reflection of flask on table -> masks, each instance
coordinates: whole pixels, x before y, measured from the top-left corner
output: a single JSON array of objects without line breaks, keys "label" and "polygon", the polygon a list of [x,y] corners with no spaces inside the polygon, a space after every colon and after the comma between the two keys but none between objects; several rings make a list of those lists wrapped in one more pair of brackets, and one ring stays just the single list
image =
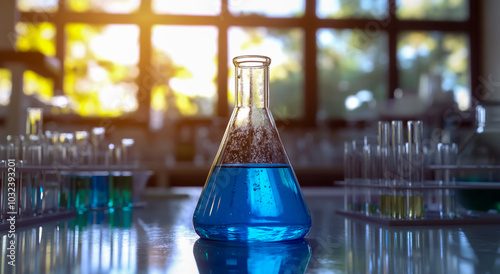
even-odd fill
[{"label": "reflection of flask on table", "polygon": [[[489,103],[476,107],[476,129],[459,149],[457,164],[459,166],[463,165],[484,166],[489,165],[500,166],[500,147],[499,143],[500,137],[500,104]],[[500,190],[476,190],[470,189],[468,190],[462,190],[458,191],[458,195],[460,204],[467,209],[471,210],[486,211],[492,209],[500,210]],[[460,168],[457,173],[457,181],[468,182],[500,182],[500,170],[492,168],[488,169],[473,168],[467,169]]]},{"label": "reflection of flask on table", "polygon": [[269,107],[268,94],[270,58],[262,56],[240,56],[233,60],[236,67],[236,105],[217,155],[194,213],[193,219],[195,230],[202,238],[233,241],[278,241],[302,238],[310,229],[311,219],[296,178],[279,136]]},{"label": "reflection of flask on table", "polygon": [[273,243],[235,243],[211,241],[200,239],[194,245],[193,250],[199,273],[304,273],[308,265],[311,253],[309,244],[305,240],[301,240]]}]

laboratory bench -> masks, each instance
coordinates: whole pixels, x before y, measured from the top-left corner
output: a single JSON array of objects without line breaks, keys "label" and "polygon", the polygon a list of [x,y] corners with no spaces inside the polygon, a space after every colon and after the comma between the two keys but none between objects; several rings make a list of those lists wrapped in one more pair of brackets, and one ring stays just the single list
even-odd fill
[{"label": "laboratory bench", "polygon": [[500,225],[458,225],[409,227],[405,226],[391,227],[339,215],[335,211],[343,208],[343,189],[331,187],[302,187],[312,218],[312,227],[304,240],[272,243],[239,244],[200,240],[192,225],[192,215],[201,191],[201,187],[174,187],[164,195],[143,196],[144,206],[127,211],[117,210],[113,212],[93,211],[67,218],[16,229],[15,268],[8,264],[7,249],[9,243],[8,232],[0,232],[0,245],[2,249],[0,273],[247,273],[482,273],[500,273]]}]

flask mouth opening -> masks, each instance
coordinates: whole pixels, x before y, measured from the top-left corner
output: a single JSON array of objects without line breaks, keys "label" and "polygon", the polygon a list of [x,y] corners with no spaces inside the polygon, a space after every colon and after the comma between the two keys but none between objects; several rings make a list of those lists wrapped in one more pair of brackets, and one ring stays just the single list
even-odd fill
[{"label": "flask mouth opening", "polygon": [[263,68],[269,66],[271,62],[270,58],[266,56],[256,55],[241,55],[243,56],[238,56],[234,58],[233,59],[233,63],[236,67],[243,68]]}]

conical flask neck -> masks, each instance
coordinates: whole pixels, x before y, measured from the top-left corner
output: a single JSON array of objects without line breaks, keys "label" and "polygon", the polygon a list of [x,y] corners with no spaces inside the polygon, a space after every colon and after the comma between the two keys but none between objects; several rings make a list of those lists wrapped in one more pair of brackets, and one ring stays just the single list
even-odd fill
[{"label": "conical flask neck", "polygon": [[263,56],[243,56],[235,58],[234,62],[236,69],[236,107],[263,108],[268,108],[269,106],[268,98],[269,76],[269,69],[270,59]]}]

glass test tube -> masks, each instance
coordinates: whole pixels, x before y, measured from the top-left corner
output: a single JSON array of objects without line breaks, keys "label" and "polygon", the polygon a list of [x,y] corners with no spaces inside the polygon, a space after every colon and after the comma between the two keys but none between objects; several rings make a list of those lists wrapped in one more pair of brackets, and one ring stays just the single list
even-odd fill
[{"label": "glass test tube", "polygon": [[[407,149],[408,159],[408,186],[414,188],[421,188],[423,185],[423,169],[424,171],[423,163],[423,128],[422,121],[408,121],[408,145]],[[411,189],[407,193],[407,215],[409,219],[420,219],[424,217],[423,191]]]},{"label": "glass test tube", "polygon": [[[78,173],[74,179],[76,184],[75,189],[76,193],[75,198],[75,206],[80,214],[85,211],[90,207],[96,207],[96,203],[103,208],[107,202],[107,192],[103,194],[93,192],[93,174],[89,171],[84,171]],[[86,131],[76,131],[75,134],[74,155],[79,159],[75,162],[82,167],[88,167],[92,162],[93,151],[91,143],[89,139],[89,133]],[[100,199],[104,202],[99,203]],[[105,198],[101,196],[105,194]]]},{"label": "glass test tube", "polygon": [[377,215],[379,211],[379,206],[378,191],[371,187],[378,185],[378,181],[379,163],[378,157],[379,151],[377,143],[377,136],[365,136],[364,139],[362,168],[364,183],[366,185],[365,190],[365,206],[364,211],[366,215]]},{"label": "glass test tube", "polygon": [[[134,192],[133,183],[133,175],[131,171],[122,171],[120,178],[120,185],[122,196],[122,206],[123,210],[128,210],[132,208],[133,204],[133,190]],[[121,142],[121,159],[122,157],[121,163],[126,166],[129,166],[135,164],[134,146],[135,140],[128,138],[124,138]]]},{"label": "glass test tube", "polygon": [[352,142],[348,141],[344,143],[344,181],[346,185],[345,187],[344,202],[344,210],[348,211],[352,211],[353,209],[353,201],[352,190],[353,192],[352,185],[352,161],[353,147]]},{"label": "glass test tube", "polygon": [[353,150],[352,157],[352,166],[351,164],[352,169],[351,174],[352,174],[353,190],[352,194],[353,196],[353,211],[358,213],[364,212],[365,206],[364,207],[365,201],[365,197],[364,192],[366,188],[362,187],[364,181],[363,176],[363,155],[364,139],[358,139],[352,141]]},{"label": "glass test tube", "polygon": [[[24,161],[25,159],[25,164],[31,167],[42,166],[42,155],[43,135],[41,134],[43,121],[43,109],[39,108],[27,108],[26,129],[26,143],[24,146],[23,150],[25,154]],[[42,199],[44,196],[44,177],[41,171],[34,170],[30,172],[25,172],[23,180],[27,185],[25,187],[29,193],[28,195],[31,199],[30,208],[31,214],[38,215],[42,214]]]},{"label": "glass test tube", "polygon": [[16,218],[20,218],[31,215],[32,212],[31,207],[31,187],[29,179],[29,174],[21,170],[26,164],[27,153],[28,153],[26,141],[23,135],[16,136],[8,135],[7,138],[7,159],[13,159],[15,162],[15,166],[16,170],[15,175],[15,185],[17,213],[18,217]]},{"label": "glass test tube", "polygon": [[95,165],[104,164],[105,154],[104,150],[107,149],[104,147],[105,133],[105,128],[101,127],[94,127],[93,129],[92,127],[91,138],[93,160],[92,165]]},{"label": "glass test tube", "polygon": [[88,172],[75,171],[74,167],[78,166],[79,159],[76,153],[74,138],[76,136],[72,133],[59,133],[58,152],[59,163],[64,167],[70,171],[63,176],[60,191],[60,202],[61,207],[65,207],[69,210],[75,209],[80,213],[81,213],[87,210],[89,205],[89,196],[88,192],[90,181],[90,177]]},{"label": "glass test tube", "polygon": [[26,132],[26,135],[40,135],[42,131],[43,117],[43,109],[39,108],[27,108]]},{"label": "glass test tube", "polygon": [[[405,146],[403,134],[403,121],[391,121],[391,132],[392,150],[391,165],[392,183],[394,187],[399,187],[404,186],[405,180],[405,172],[404,168],[405,160]],[[391,205],[391,215],[393,219],[406,219],[406,197],[405,192],[401,190],[396,189],[393,191],[393,195]]]},{"label": "glass test tube", "polygon": [[[455,190],[451,189],[442,189],[444,190],[439,190],[438,199],[439,214],[441,218],[453,218],[457,216],[456,197]],[[458,150],[456,144],[445,144],[439,143],[437,146],[436,165],[449,165],[453,166],[456,165],[456,162]],[[442,169],[437,175],[435,179],[439,181],[439,185],[447,186],[451,186],[455,185],[455,171],[452,169]]]},{"label": "glass test tube", "polygon": [[120,185],[121,181],[120,178],[121,172],[117,171],[113,171],[113,167],[119,167],[121,160],[121,151],[120,147],[117,147],[113,144],[108,144],[108,156],[107,163],[110,167],[111,170],[109,178],[109,194],[108,207],[114,209],[122,207],[122,195]]},{"label": "glass test tube", "polygon": [[53,132],[51,136],[52,150],[51,148],[52,156],[52,161],[51,165],[55,168],[62,168],[63,170],[59,178],[57,177],[57,173],[55,170],[53,175],[57,178],[51,178],[47,179],[49,180],[60,181],[59,188],[58,206],[60,210],[67,210],[74,209],[74,199],[71,198],[75,196],[75,191],[70,191],[73,187],[73,174],[69,170],[69,158],[67,155],[67,151],[65,141],[66,137],[66,133]]},{"label": "glass test tube", "polygon": [[[30,215],[42,215],[42,200],[44,197],[44,186],[42,172],[40,171],[34,170],[29,172],[24,172],[24,176],[30,176],[23,181],[27,184],[26,189],[30,198]],[[26,162],[28,166],[35,168],[41,166],[42,162],[42,144],[39,135],[29,135],[28,137]]]},{"label": "glass test tube", "polygon": [[[391,133],[391,127],[389,122],[379,121],[378,124],[378,140],[380,152],[380,160],[379,185],[387,187],[391,186],[391,168],[390,164],[391,160],[391,143],[390,139]],[[380,215],[384,218],[390,218],[392,209],[392,191],[386,188],[382,188],[379,193]]]},{"label": "glass test tube", "polygon": [[57,171],[58,165],[56,159],[57,155],[56,150],[56,146],[58,137],[58,133],[50,131],[45,131],[44,138],[42,141],[42,165],[43,165],[49,168],[43,170],[43,186],[42,211],[48,213],[59,212],[60,208],[59,201],[60,195],[60,191],[63,171]]},{"label": "glass test tube", "polygon": [[[92,177],[90,187],[90,207],[96,209],[100,209],[107,208],[108,206],[110,194],[110,181],[109,176],[110,176],[108,171],[93,171],[91,177]],[[92,149],[93,165],[102,165],[106,166],[109,165],[109,153],[106,149],[105,144],[105,129],[101,127],[97,127],[92,129],[91,138]]]},{"label": "glass test tube", "polygon": [[[103,208],[108,206],[109,194],[109,173],[105,171],[95,171],[91,173],[90,194],[90,206],[93,208]],[[105,145],[105,128],[101,127],[93,127],[91,133],[92,157],[93,160],[91,164],[96,167],[106,165],[108,157],[108,153],[107,149]]]}]

